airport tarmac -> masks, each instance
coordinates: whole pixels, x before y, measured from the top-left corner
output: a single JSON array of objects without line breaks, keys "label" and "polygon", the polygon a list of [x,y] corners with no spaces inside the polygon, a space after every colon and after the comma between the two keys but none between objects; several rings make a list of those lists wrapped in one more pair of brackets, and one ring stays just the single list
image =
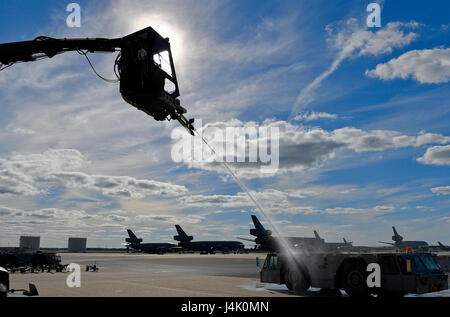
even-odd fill
[{"label": "airport tarmac", "polygon": [[[66,284],[66,280],[69,273],[20,273],[10,274],[11,289],[28,289],[28,283],[34,283],[42,297],[112,297],[116,296],[125,297],[207,297],[211,296],[230,297],[293,297],[284,285],[268,284],[259,282],[259,270],[256,265],[256,257],[260,258],[260,266],[265,258],[265,253],[204,255],[196,254],[174,254],[156,255],[133,253],[80,253],[76,254],[66,253],[60,253],[63,263],[78,263],[81,268],[81,288],[69,288]],[[423,294],[419,297],[437,296],[450,297],[450,289],[436,293]],[[99,272],[85,272],[85,266],[95,264],[99,267]],[[318,289],[311,288],[308,292],[308,296],[323,296]],[[343,290],[342,295],[347,296]]]},{"label": "airport tarmac", "polygon": [[[61,253],[62,263],[78,263],[81,267],[81,288],[69,288],[66,284],[67,273],[28,273],[24,274],[16,273],[10,275],[11,289],[27,288],[29,283],[35,283],[41,296],[158,296],[177,296],[181,297],[214,296],[234,297],[239,296],[292,296],[284,286],[272,285],[272,288],[259,282],[259,274],[256,265],[256,257],[263,261],[266,254],[221,254],[211,255],[189,254],[176,254],[154,255],[147,254],[85,253],[79,254]],[[99,272],[85,272],[86,264],[99,266]]]}]

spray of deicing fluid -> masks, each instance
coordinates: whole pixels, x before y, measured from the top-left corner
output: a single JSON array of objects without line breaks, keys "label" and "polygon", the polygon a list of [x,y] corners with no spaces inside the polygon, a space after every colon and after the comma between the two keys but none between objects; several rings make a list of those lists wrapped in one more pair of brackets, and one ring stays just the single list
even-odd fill
[{"label": "spray of deicing fluid", "polygon": [[[223,166],[224,166],[236,182],[241,188],[248,196],[259,211],[263,217],[270,225],[279,239],[282,248],[281,249],[286,251],[291,258],[296,262],[297,262],[293,253],[293,251],[290,245],[286,240],[280,233],[277,227],[275,226],[270,217],[264,210],[260,204],[238,177],[233,171],[228,164],[224,161],[222,161]],[[199,136],[212,152],[213,154],[217,156],[217,152],[214,149],[197,130],[194,130],[197,135]]]}]

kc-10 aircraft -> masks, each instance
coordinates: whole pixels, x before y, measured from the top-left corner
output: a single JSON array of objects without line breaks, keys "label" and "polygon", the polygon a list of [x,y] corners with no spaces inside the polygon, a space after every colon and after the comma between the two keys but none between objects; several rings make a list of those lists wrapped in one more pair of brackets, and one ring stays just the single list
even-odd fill
[{"label": "kc-10 aircraft", "polygon": [[[253,239],[240,238],[240,239],[256,243],[258,249],[262,250],[271,251],[275,252],[279,250],[280,246],[279,238],[272,236],[272,231],[264,228],[257,216],[253,215],[251,217],[253,221],[255,229],[250,229],[250,234],[256,237],[253,241]],[[288,244],[296,248],[301,248],[312,251],[324,250],[326,247],[324,240],[322,238],[312,237],[284,237]]]},{"label": "kc-10 aircraft", "polygon": [[394,246],[395,247],[404,249],[409,247],[416,250],[418,249],[423,250],[428,250],[429,246],[427,242],[423,241],[403,241],[403,237],[397,233],[397,231],[395,227],[393,225],[392,229],[393,229],[394,234],[392,237],[392,241],[393,239],[394,243],[386,242],[379,241],[379,243],[382,243]]},{"label": "kc-10 aircraft", "polygon": [[187,235],[184,231],[179,225],[175,225],[178,235],[174,236],[174,240],[179,241],[178,245],[187,250],[213,254],[217,251],[225,253],[238,251],[244,248],[244,244],[238,241],[193,241],[193,236]]},{"label": "kc-10 aircraft", "polygon": [[438,245],[436,245],[430,246],[430,249],[438,251],[450,251],[450,246],[445,245],[443,244],[439,241],[438,240]]},{"label": "kc-10 aircraft", "polygon": [[138,237],[134,234],[132,230],[128,229],[127,230],[129,237],[125,239],[126,243],[125,244],[127,248],[127,252],[129,251],[129,247],[139,252],[154,254],[163,254],[172,251],[177,246],[175,244],[167,243],[142,243],[143,239]]},{"label": "kc-10 aircraft", "polygon": [[440,250],[445,251],[450,251],[450,246],[443,245],[442,243],[438,241],[438,245],[440,249]]},{"label": "kc-10 aircraft", "polygon": [[[343,242],[325,242],[326,247],[330,250],[334,250],[349,251],[353,249],[353,244],[351,241],[347,241],[344,237],[343,239]],[[317,239],[321,239],[321,238],[317,231],[315,229],[314,232],[315,236]]]}]

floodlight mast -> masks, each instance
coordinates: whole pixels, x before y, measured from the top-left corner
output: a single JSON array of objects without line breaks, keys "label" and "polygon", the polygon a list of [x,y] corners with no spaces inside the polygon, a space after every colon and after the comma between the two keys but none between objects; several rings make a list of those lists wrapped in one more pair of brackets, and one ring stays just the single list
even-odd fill
[{"label": "floodlight mast", "polygon": [[[181,106],[178,98],[180,94],[170,46],[169,39],[163,37],[150,27],[141,30],[122,38],[109,39],[105,38],[91,38],[57,39],[44,36],[40,36],[30,41],[26,41],[0,44],[0,71],[19,62],[30,62],[46,57],[51,58],[59,54],[72,51],[76,51],[86,56],[90,64],[87,53],[111,52],[120,51],[115,63],[114,68],[120,84],[120,92],[124,100],[138,109],[143,111],[158,121],[176,119],[194,136],[193,119],[187,120],[184,115],[187,111]],[[167,57],[167,66],[165,70],[157,61],[156,56],[160,57],[164,52]]]}]

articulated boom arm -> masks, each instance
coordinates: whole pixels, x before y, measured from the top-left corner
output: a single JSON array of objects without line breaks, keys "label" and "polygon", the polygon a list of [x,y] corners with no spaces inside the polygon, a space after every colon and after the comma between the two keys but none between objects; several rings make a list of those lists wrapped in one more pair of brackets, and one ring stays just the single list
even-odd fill
[{"label": "articulated boom arm", "polygon": [[122,38],[110,39],[103,38],[67,39],[58,39],[42,36],[30,41],[0,44],[0,55],[1,71],[17,62],[27,62],[46,57],[51,58],[58,54],[71,51],[77,51],[86,56],[86,52],[111,52],[120,51],[114,66],[119,70],[117,76],[120,81],[120,92],[124,100],[128,103],[151,116],[158,121],[176,119],[194,136],[193,119],[188,120],[184,116],[186,110],[181,106],[178,98],[180,94],[170,46],[169,39],[163,37],[150,27],[141,30]]},{"label": "articulated boom arm", "polygon": [[121,48],[121,39],[107,39],[101,38],[87,39],[57,39],[41,36],[31,41],[16,42],[12,43],[0,44],[0,63],[6,65],[11,63],[35,61],[36,60],[43,57],[48,57],[50,58],[60,53],[71,51],[76,51],[83,50],[91,52],[114,52]]}]

